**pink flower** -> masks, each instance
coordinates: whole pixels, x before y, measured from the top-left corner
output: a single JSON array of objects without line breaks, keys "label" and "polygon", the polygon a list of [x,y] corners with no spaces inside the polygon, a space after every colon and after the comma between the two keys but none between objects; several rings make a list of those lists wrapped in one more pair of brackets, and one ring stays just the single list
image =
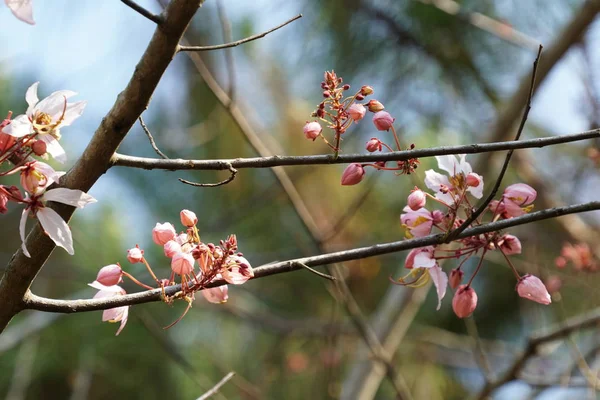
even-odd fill
[{"label": "pink flower", "polygon": [[9,7],[14,16],[20,20],[29,24],[34,25],[33,13],[32,2],[31,0],[5,0],[5,4]]},{"label": "pink flower", "polygon": [[138,245],[136,245],[136,247],[128,250],[127,258],[130,263],[134,264],[143,262],[144,254],[144,250],[140,249]]},{"label": "pink flower", "polygon": [[450,275],[449,282],[450,286],[452,289],[456,289],[461,283],[464,275],[463,271],[457,268],[452,270]]},{"label": "pink flower", "polygon": [[227,258],[222,268],[221,272],[223,279],[229,283],[237,285],[245,283],[246,281],[254,276],[253,270],[250,264],[243,256],[233,255],[228,257]]},{"label": "pink flower", "polygon": [[[128,317],[129,306],[122,306],[109,309],[103,311],[102,320],[104,322],[108,322],[113,323],[120,322],[120,326],[115,335],[119,335],[127,323]],[[105,286],[98,282],[94,282],[88,285],[100,291],[93,297],[96,299],[125,295],[126,291],[117,285]]]},{"label": "pink flower", "polygon": [[153,241],[157,244],[162,246],[170,240],[174,239],[176,235],[175,229],[171,223],[166,222],[162,224],[158,223],[155,226],[152,231],[152,235]]},{"label": "pink flower", "polygon": [[383,150],[382,149],[382,143],[379,139],[375,138],[371,138],[366,144],[366,150],[370,152],[374,152]]},{"label": "pink flower", "polygon": [[508,186],[505,190],[502,197],[507,217],[515,217],[523,215],[529,211],[531,207],[523,207],[530,205],[537,198],[537,192],[528,185],[521,183]]},{"label": "pink flower", "polygon": [[424,192],[417,188],[415,188],[408,197],[407,202],[407,203],[411,210],[415,211],[419,209],[424,207],[426,204],[426,196]]},{"label": "pink flower", "polygon": [[322,129],[321,125],[317,122],[315,121],[311,121],[313,122],[306,122],[306,123],[303,129],[304,134],[306,138],[314,141],[320,134],[322,130]]},{"label": "pink flower", "polygon": [[365,175],[365,171],[361,164],[357,163],[352,163],[346,167],[343,173],[341,180],[341,185],[354,185],[360,183]]},{"label": "pink flower", "polygon": [[195,213],[191,211],[185,209],[180,212],[180,216],[181,222],[184,226],[189,227],[195,226],[198,221],[198,219]]},{"label": "pink flower", "polygon": [[498,244],[503,253],[506,255],[520,254],[522,249],[520,241],[517,237],[509,234],[503,235]]},{"label": "pink flower", "polygon": [[361,120],[365,116],[366,112],[366,108],[361,104],[358,103],[354,103],[349,107],[347,111],[351,119],[356,123]]},{"label": "pink flower", "polygon": [[401,222],[408,230],[407,235],[414,237],[421,237],[426,236],[431,233],[431,231],[433,224],[433,218],[431,212],[424,208],[414,211],[407,206],[403,210],[404,212],[401,216]]},{"label": "pink flower", "polygon": [[392,126],[395,120],[388,112],[384,111],[377,111],[374,115],[372,120],[376,128],[380,131],[388,131]]},{"label": "pink flower", "polygon": [[[435,197],[449,205],[453,205],[458,195],[465,189],[475,197],[479,199],[483,196],[483,177],[473,173],[470,165],[465,159],[467,155],[461,154],[457,159],[454,155],[440,156],[436,156],[439,168],[447,172],[450,176],[446,176],[432,170],[426,171],[425,183],[428,188],[436,192]],[[478,186],[473,186],[476,182]],[[472,178],[468,179],[469,175]]]},{"label": "pink flower", "polygon": [[405,262],[405,268],[409,269],[416,268],[430,268],[436,265],[436,260],[434,256],[434,252],[435,248],[432,246],[428,246],[426,247],[416,248],[411,250],[407,256]]},{"label": "pink flower", "polygon": [[471,315],[475,309],[477,305],[477,300],[478,300],[476,292],[474,291],[472,287],[465,285],[461,285],[457,290],[453,298],[452,305],[454,311],[456,315],[460,318],[465,318]]},{"label": "pink flower", "polygon": [[40,102],[37,95],[38,81],[27,89],[25,98],[29,106],[25,114],[19,116],[12,120],[10,124],[3,129],[4,132],[15,137],[21,137],[32,134],[37,134],[36,138],[45,142],[47,147],[46,151],[55,158],[58,162],[62,163],[66,162],[66,155],[63,148],[59,143],[61,127],[69,126],[75,120],[81,116],[87,103],[86,101],[82,101],[74,103],[67,103],[67,99],[78,93],[66,90],[56,91]]},{"label": "pink flower", "polygon": [[[219,304],[224,303],[228,300],[228,288],[227,284],[222,286],[216,287],[202,290],[201,292],[205,299],[211,303]],[[216,276],[220,279],[222,277]]]},{"label": "pink flower", "polygon": [[521,278],[517,284],[516,289],[520,297],[537,302],[541,304],[547,305],[551,303],[551,298],[546,288],[540,279],[530,274],[527,274]]},{"label": "pink flower", "polygon": [[194,258],[190,253],[178,252],[172,258],[171,263],[171,267],[173,272],[179,275],[185,275],[189,274],[193,271],[194,267]]},{"label": "pink flower", "polygon": [[13,171],[14,172],[20,171],[20,182],[23,189],[33,195],[41,193],[54,182],[58,182],[59,178],[65,174],[65,172],[57,172],[49,165],[45,163],[36,160],[36,161],[29,162]]},{"label": "pink flower", "polygon": [[165,243],[163,248],[165,256],[171,258],[177,253],[182,251],[181,245],[174,240],[171,240],[166,243]]},{"label": "pink flower", "polygon": [[35,195],[25,200],[28,204],[24,210],[21,217],[19,229],[22,242],[22,249],[25,256],[31,257],[25,245],[25,232],[27,217],[31,212],[37,218],[45,232],[56,245],[64,248],[70,255],[74,254],[72,235],[69,227],[59,214],[52,209],[45,206],[46,201],[53,201],[79,208],[83,208],[88,204],[95,203],[96,199],[84,192],[65,188],[56,188],[43,192],[43,195]]},{"label": "pink flower", "polygon": [[105,286],[111,286],[119,284],[123,281],[122,277],[123,273],[122,269],[119,264],[112,264],[104,267],[99,270],[97,277],[95,281]]}]

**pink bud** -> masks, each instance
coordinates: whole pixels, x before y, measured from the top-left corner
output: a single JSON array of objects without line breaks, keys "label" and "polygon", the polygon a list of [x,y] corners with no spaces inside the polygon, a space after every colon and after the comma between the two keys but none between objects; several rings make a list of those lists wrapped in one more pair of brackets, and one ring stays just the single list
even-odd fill
[{"label": "pink bud", "polygon": [[189,227],[195,226],[198,221],[196,214],[193,212],[185,209],[180,212],[180,216],[181,222],[184,226]]},{"label": "pink bud", "polygon": [[354,185],[360,183],[364,177],[365,173],[364,169],[361,164],[354,163],[347,166],[344,171],[341,180],[341,185]]},{"label": "pink bud", "polygon": [[449,282],[450,286],[452,289],[456,289],[461,283],[464,275],[463,271],[457,268],[452,270],[450,275]]},{"label": "pink bud", "polygon": [[504,203],[497,200],[492,200],[488,206],[492,212],[496,215],[502,215],[506,210]]},{"label": "pink bud", "polygon": [[521,278],[517,284],[516,289],[520,297],[537,302],[541,304],[547,305],[551,303],[551,298],[546,288],[540,279],[530,274],[527,274]]},{"label": "pink bud", "polygon": [[97,276],[96,281],[100,283],[105,286],[111,286],[116,285],[122,282],[122,277],[123,273],[121,268],[119,264],[111,264],[100,269]]},{"label": "pink bud", "polygon": [[211,303],[217,303],[215,304],[225,303],[228,298],[228,288],[227,284],[222,286],[216,287],[202,290],[201,292],[205,299]]},{"label": "pink bud", "polygon": [[407,202],[408,200],[408,206],[414,211],[416,211],[422,208],[426,205],[426,196],[424,192],[417,188],[415,188],[408,197]]},{"label": "pink bud", "polygon": [[367,107],[370,112],[374,112],[375,113],[384,110],[385,106],[384,108],[383,104],[376,100],[371,100],[367,103]]},{"label": "pink bud", "polygon": [[505,255],[520,254],[522,249],[520,241],[517,237],[509,234],[507,234],[502,237],[498,243],[500,248]]},{"label": "pink bud", "polygon": [[457,290],[453,298],[452,305],[454,311],[456,315],[460,318],[465,318],[471,315],[475,309],[477,305],[477,295],[475,291],[469,286],[465,285],[461,285]]},{"label": "pink bud", "polygon": [[366,86],[362,86],[360,92],[361,95],[366,96],[371,94],[374,92],[372,87],[368,86],[364,85]]},{"label": "pink bud", "polygon": [[163,248],[165,256],[172,258],[176,253],[181,252],[181,245],[174,240],[171,240],[166,243],[165,243]]},{"label": "pink bud", "polygon": [[382,144],[380,140],[376,138],[371,138],[366,144],[366,150],[370,152],[381,151],[382,149]]},{"label": "pink bud", "polygon": [[474,187],[475,187],[479,186],[482,181],[482,177],[479,175],[472,172],[468,174],[466,178],[466,182],[467,186]]},{"label": "pink bud", "polygon": [[176,233],[175,229],[172,224],[167,222],[162,224],[158,223],[156,225],[152,231],[152,237],[154,242],[159,245],[163,245],[170,240],[174,239]]},{"label": "pink bud", "polygon": [[40,140],[36,140],[31,147],[32,147],[33,152],[38,156],[43,156],[47,151],[47,145],[44,141]]},{"label": "pink bud", "polygon": [[306,122],[306,123],[303,129],[306,138],[314,141],[320,134],[322,130],[321,126],[318,122],[314,121],[312,122]]},{"label": "pink bud", "polygon": [[191,254],[187,253],[179,252],[172,257],[171,266],[172,270],[175,274],[182,275],[186,275],[192,272],[194,268],[194,259]]},{"label": "pink bud", "polygon": [[143,258],[144,250],[140,249],[138,245],[135,246],[137,247],[128,250],[127,258],[129,262],[133,264],[142,262]]},{"label": "pink bud", "polygon": [[384,111],[380,111],[376,113],[375,113],[373,117],[373,122],[376,128],[381,131],[385,131],[389,130],[392,126],[392,125],[395,120],[388,112]]},{"label": "pink bud", "polygon": [[432,217],[434,224],[438,225],[443,223],[445,216],[443,212],[439,210],[434,210],[432,213]]},{"label": "pink bud", "polygon": [[364,117],[366,113],[366,109],[362,104],[354,103],[347,110],[348,114],[353,121],[356,122],[360,121]]},{"label": "pink bud", "polygon": [[537,196],[537,192],[531,187],[523,183],[519,183],[508,186],[505,190],[503,196],[513,201],[519,205],[522,206],[530,204],[535,200]]}]

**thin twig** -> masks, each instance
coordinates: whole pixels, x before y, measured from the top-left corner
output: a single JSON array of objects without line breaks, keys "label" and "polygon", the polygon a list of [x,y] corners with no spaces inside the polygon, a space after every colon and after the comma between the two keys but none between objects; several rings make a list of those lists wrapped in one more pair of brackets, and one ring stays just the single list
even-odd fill
[{"label": "thin twig", "polygon": [[[504,163],[494,185],[492,190],[482,203],[478,207],[459,227],[449,233],[447,240],[448,243],[454,240],[457,235],[473,223],[485,210],[496,195],[501,184],[504,176],[508,168],[514,150],[510,149],[505,158]],[[539,45],[538,53],[534,62],[529,91],[524,112],[516,135],[514,141],[519,141],[521,135],[528,117],[531,107],[531,103],[535,86],[536,79],[536,75],[543,47],[542,45]]]},{"label": "thin twig", "polygon": [[153,136],[144,121],[142,115],[140,115],[138,119],[142,128],[147,136],[152,147],[158,155],[164,159],[169,159],[169,157],[164,154],[157,146],[153,137]]},{"label": "thin twig", "polygon": [[234,371],[230,372],[223,378],[212,388],[197,399],[198,400],[203,400],[207,399],[213,395],[226,383],[232,378],[236,375]]},{"label": "thin twig", "polygon": [[[232,48],[227,48],[224,53],[225,57],[225,62],[228,78],[228,85],[227,94],[231,102],[234,101],[236,81],[235,76],[235,67]],[[217,6],[217,10],[221,24],[223,39],[226,42],[232,42],[232,33],[231,24],[227,16],[222,0],[216,2]]]},{"label": "thin twig", "polygon": [[235,47],[242,44],[261,38],[281,28],[302,17],[302,14],[300,14],[265,32],[248,37],[234,42],[219,45],[205,46],[179,46],[177,51],[190,51],[194,52],[215,50],[228,48]]},{"label": "thin twig", "polygon": [[230,165],[236,169],[251,168],[270,168],[284,166],[317,165],[344,164],[356,162],[363,163],[373,163],[379,161],[405,161],[412,158],[422,158],[442,155],[459,154],[473,154],[530,148],[541,148],[547,146],[591,139],[600,138],[600,128],[584,132],[559,136],[552,136],[525,140],[451,146],[443,146],[376,154],[340,154],[337,159],[330,155],[288,156],[268,156],[230,159],[196,160],[171,159],[167,160],[132,156],[115,153],[112,158],[112,166],[119,166],[145,169],[184,170],[228,170]]},{"label": "thin twig", "polygon": [[158,25],[162,24],[164,19],[162,15],[158,15],[154,14],[141,6],[132,0],[121,0],[124,4],[128,6],[141,15],[145,17]]},{"label": "thin twig", "polygon": [[295,264],[300,266],[317,275],[321,277],[335,282],[336,278],[330,275],[323,273],[320,272],[312,268],[301,262],[294,262],[291,264]]},{"label": "thin twig", "polygon": [[[301,262],[312,267],[360,259],[443,243],[445,235],[441,233],[413,239],[386,243],[364,247],[296,259],[270,263],[254,269],[254,279],[303,269],[294,262]],[[163,289],[155,289],[155,290],[101,299],[71,300],[59,300],[46,298],[27,292],[23,300],[23,307],[27,309],[63,313],[73,313],[107,309],[121,306],[139,304],[162,300]],[[600,210],[600,200],[586,203],[533,212],[522,216],[481,225],[463,231],[458,238],[464,238],[501,230],[512,227],[571,214],[596,210]],[[168,296],[172,296],[182,289],[180,284],[164,288],[164,293]],[[227,283],[222,280],[215,280],[206,286],[207,288],[221,286]]]},{"label": "thin twig", "polygon": [[216,187],[227,184],[228,183],[234,180],[235,177],[238,171],[229,164],[229,166],[230,176],[227,178],[219,182],[215,183],[198,183],[179,178],[177,179],[181,182],[195,187]]}]

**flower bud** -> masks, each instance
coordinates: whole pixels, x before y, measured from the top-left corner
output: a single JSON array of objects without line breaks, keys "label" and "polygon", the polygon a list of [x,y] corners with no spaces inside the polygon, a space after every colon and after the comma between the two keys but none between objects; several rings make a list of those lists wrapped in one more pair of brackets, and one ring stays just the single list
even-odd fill
[{"label": "flower bud", "polygon": [[362,86],[360,90],[360,94],[364,96],[368,96],[369,95],[374,93],[372,92],[374,92],[372,87],[365,85],[366,86]]},{"label": "flower bud", "polygon": [[416,211],[422,208],[426,205],[426,196],[424,192],[419,189],[415,188],[408,197],[407,202],[408,200],[408,206],[414,211]]},{"label": "flower bud", "polygon": [[471,172],[471,173],[468,174],[466,178],[466,182],[467,186],[473,187],[477,187],[482,181],[482,179],[480,175]]},{"label": "flower bud", "polygon": [[367,104],[367,109],[368,107],[369,111],[375,113],[384,110],[385,106],[384,108],[383,104],[376,100],[370,100]]},{"label": "flower bud", "polygon": [[121,268],[119,264],[111,264],[100,269],[97,276],[96,281],[100,283],[105,286],[111,286],[116,285],[122,282],[122,277],[123,273]]},{"label": "flower bud", "polygon": [[322,129],[321,125],[317,122],[315,121],[311,121],[313,122],[307,122],[304,127],[303,130],[304,134],[306,138],[314,141],[320,134],[322,130]]},{"label": "flower bud", "polygon": [[187,253],[179,252],[172,257],[171,266],[172,270],[175,274],[182,275],[186,275],[192,272],[194,268],[194,259],[191,254]]},{"label": "flower bud", "polygon": [[527,274],[521,278],[517,284],[516,289],[520,297],[537,302],[541,304],[547,305],[551,303],[551,298],[546,288],[540,279],[530,274]]},{"label": "flower bud", "polygon": [[502,236],[502,237],[498,243],[500,248],[505,255],[520,254],[522,249],[521,243],[519,239],[513,235],[507,234]]},{"label": "flower bud", "polygon": [[43,156],[47,151],[47,145],[44,141],[40,140],[36,140],[31,147],[32,147],[33,152],[38,156]]},{"label": "flower bud", "polygon": [[364,117],[366,113],[366,109],[363,105],[358,103],[354,103],[347,110],[348,114],[353,121],[356,122],[360,121]]},{"label": "flower bud", "polygon": [[346,91],[350,89],[350,85],[348,84],[345,84],[345,86],[344,84],[342,88],[344,88],[342,89]]},{"label": "flower bud", "polygon": [[164,253],[166,257],[172,258],[176,253],[181,252],[181,245],[174,240],[171,240],[166,243],[165,243],[163,247]]},{"label": "flower bud", "polygon": [[175,229],[171,223],[166,222],[162,224],[158,223],[155,226],[152,231],[152,237],[154,242],[159,245],[163,245],[169,241],[175,238],[176,234]]},{"label": "flower bud", "polygon": [[361,101],[364,100],[364,96],[361,94],[359,94],[355,96],[355,98],[357,101]]},{"label": "flower bud", "polygon": [[141,249],[136,244],[136,247],[128,250],[127,258],[129,262],[133,264],[142,262],[143,258],[144,251]]},{"label": "flower bud", "polygon": [[452,302],[452,306],[455,313],[459,318],[465,318],[471,315],[475,309],[477,305],[477,295],[473,288],[469,286],[465,285],[461,285],[456,291]]},{"label": "flower bud", "polygon": [[463,271],[457,268],[451,271],[449,280],[449,284],[452,289],[456,289],[461,283],[464,275]]},{"label": "flower bud", "polygon": [[353,185],[357,184],[361,182],[365,174],[364,169],[361,164],[357,163],[352,163],[346,167],[343,173],[341,180],[341,185]]},{"label": "flower bud", "polygon": [[376,138],[371,138],[366,144],[366,150],[370,152],[381,151],[382,149],[382,145],[380,140]]},{"label": "flower bud", "polygon": [[516,183],[518,184],[509,185],[505,190],[503,194],[504,197],[509,199],[521,206],[524,206],[530,204],[535,200],[537,196],[537,192],[533,188],[528,185],[521,183]]},{"label": "flower bud", "polygon": [[395,120],[390,114],[385,111],[380,111],[375,113],[372,120],[376,128],[380,131],[386,131],[390,129],[392,125]]},{"label": "flower bud", "polygon": [[438,225],[443,223],[444,221],[445,216],[443,212],[439,210],[434,210],[432,213],[432,217],[434,224]]},{"label": "flower bud", "polygon": [[180,212],[180,219],[182,224],[187,227],[192,227],[196,225],[198,221],[198,219],[195,213],[191,211],[185,209]]}]

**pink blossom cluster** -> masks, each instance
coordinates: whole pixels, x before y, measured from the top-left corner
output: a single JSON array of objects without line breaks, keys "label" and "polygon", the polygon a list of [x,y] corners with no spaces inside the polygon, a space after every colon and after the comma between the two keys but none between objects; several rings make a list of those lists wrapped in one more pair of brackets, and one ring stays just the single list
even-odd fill
[{"label": "pink blossom cluster", "polygon": [[[371,138],[366,144],[366,151],[374,152],[402,150],[398,136],[393,124],[395,120],[385,109],[384,104],[374,99],[364,103],[360,103],[368,96],[374,93],[373,88],[369,86],[363,86],[354,94],[348,96],[344,94],[350,89],[350,85],[343,84],[343,79],[333,71],[326,71],[321,85],[324,99],[312,114],[316,121],[307,121],[303,129],[305,137],[310,140],[322,139],[337,155],[341,148],[342,135],[351,127],[353,123],[357,123],[363,119],[368,111],[373,113],[372,122],[378,131],[391,131],[394,139],[394,145],[390,146],[380,139],[375,137]],[[394,166],[386,166],[386,162],[368,163],[363,164],[357,163],[352,163],[344,170],[341,180],[341,185],[354,185],[361,182],[365,174],[365,167],[371,167],[377,170],[391,170],[401,174],[410,174],[417,168],[419,163],[418,159],[410,159],[406,161],[397,161]],[[321,123],[334,132],[335,143],[333,144],[324,137]],[[413,143],[406,149],[414,149]]]},{"label": "pink blossom cluster", "polygon": [[57,91],[40,101],[37,94],[38,85],[36,81],[27,91],[25,97],[28,107],[25,113],[11,120],[12,112],[0,123],[0,165],[11,163],[12,167],[0,173],[0,176],[20,174],[20,187],[0,185],[0,215],[8,212],[7,203],[12,202],[25,205],[20,222],[19,232],[23,243],[22,248],[24,255],[31,257],[25,245],[26,224],[28,215],[36,219],[41,225],[44,231],[58,246],[63,247],[70,255],[74,254],[72,234],[67,224],[54,210],[46,206],[48,201],[57,202],[80,208],[96,201],[93,197],[81,191],[64,188],[50,188],[58,182],[65,172],[55,170],[48,164],[34,158],[34,156],[47,159],[51,156],[57,161],[63,164],[66,160],[66,154],[59,142],[61,138],[60,129],[69,125],[82,115],[86,102],[67,103],[67,99],[75,95],[75,92],[65,90]]},{"label": "pink blossom cluster", "polygon": [[[516,292],[522,297],[543,304],[550,304],[551,300],[549,293],[540,279],[530,274],[520,276],[508,256],[522,253],[521,242],[516,236],[499,232],[490,232],[453,241],[450,246],[427,246],[411,250],[406,258],[405,267],[411,270],[407,276],[399,279],[397,283],[413,287],[422,286],[431,279],[436,289],[438,297],[438,310],[449,286],[456,291],[452,303],[455,314],[461,318],[467,317],[475,310],[477,303],[477,295],[471,285],[474,278],[480,270],[486,253],[492,251],[500,252],[517,278]],[[483,193],[483,178],[474,172],[464,155],[436,156],[440,170],[446,171],[446,175],[432,170],[426,171],[425,184],[433,193],[433,195],[416,187],[409,195],[401,217],[401,222],[408,238],[427,236],[436,230],[446,233],[459,227],[473,213],[474,207],[470,196],[480,200]],[[493,221],[521,216],[531,210],[537,194],[534,189],[522,182],[507,187],[499,200],[492,201],[484,213],[473,222],[473,226],[481,225],[483,217],[488,216]],[[464,272],[462,268],[465,262],[475,255],[479,255],[479,263],[466,284],[462,284]],[[454,259],[460,260],[458,266],[452,270],[449,277],[439,265],[439,260]],[[428,199],[444,209],[429,210],[426,206]]]},{"label": "pink blossom cluster", "polygon": [[[195,292],[200,291],[207,301],[214,303],[225,303],[228,298],[228,285],[206,288],[211,282],[222,279],[231,284],[238,285],[243,284],[255,275],[249,262],[238,250],[237,237],[231,234],[226,240],[221,240],[219,245],[202,242],[197,228],[198,218],[194,212],[183,209],[180,213],[181,224],[185,227],[185,231],[178,233],[171,222],[157,223],[152,232],[152,241],[163,248],[164,255],[170,259],[171,273],[169,278],[158,279],[144,255],[144,250],[136,246],[128,250],[127,258],[130,263],[143,263],[156,284],[155,288],[141,282],[130,274],[124,271],[118,263],[103,267],[99,272],[95,281],[88,285],[100,290],[94,298],[102,298],[127,294],[118,284],[122,282],[124,276],[143,288],[149,290],[174,285],[176,276],[180,276],[181,290],[174,298],[169,298],[163,293],[163,301],[170,302],[175,298],[182,298],[188,302],[188,310],[194,299]],[[127,322],[128,306],[122,306],[103,311],[102,321],[120,322],[119,334]]]},{"label": "pink blossom cluster", "polygon": [[555,263],[558,268],[564,268],[568,265],[572,266],[575,271],[595,272],[600,269],[600,264],[594,255],[590,247],[587,243],[579,243],[573,244],[566,242],[562,247],[560,256],[556,258]]}]

